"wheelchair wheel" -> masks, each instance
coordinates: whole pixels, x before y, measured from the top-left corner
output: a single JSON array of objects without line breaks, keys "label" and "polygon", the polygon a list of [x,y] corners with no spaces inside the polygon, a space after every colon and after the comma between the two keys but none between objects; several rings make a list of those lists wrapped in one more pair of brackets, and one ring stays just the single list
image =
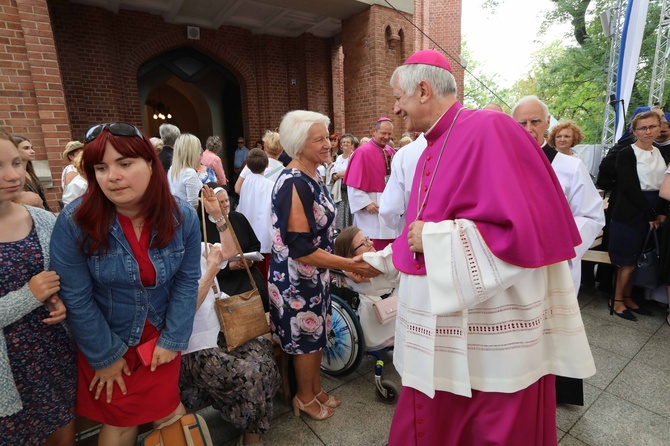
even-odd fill
[{"label": "wheelchair wheel", "polygon": [[384,391],[384,394],[378,387],[376,390],[376,394],[379,399],[383,402],[389,404],[395,403],[397,399],[400,392],[398,388],[395,383],[387,380],[382,380],[380,384]]},{"label": "wheelchair wheel", "polygon": [[332,328],[328,336],[327,344],[324,350],[320,368],[326,373],[332,376],[344,376],[353,372],[361,363],[364,353],[364,345],[363,332],[357,316],[350,306],[339,297],[335,295],[331,295],[332,309]]}]

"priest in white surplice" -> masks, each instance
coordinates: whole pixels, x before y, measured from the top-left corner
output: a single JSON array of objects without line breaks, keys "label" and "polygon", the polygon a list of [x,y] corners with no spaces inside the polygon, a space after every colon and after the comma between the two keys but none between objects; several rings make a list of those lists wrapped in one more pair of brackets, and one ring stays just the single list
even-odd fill
[{"label": "priest in white surplice", "polygon": [[414,175],[419,157],[425,148],[427,143],[422,132],[416,139],[397,152],[393,159],[392,164],[390,178],[380,198],[379,205],[379,214],[381,219],[385,226],[396,230],[399,235],[405,225],[405,215],[409,200]]},{"label": "priest in white surplice", "polygon": [[394,112],[403,118],[408,131],[424,131],[428,145],[419,158],[406,215],[406,225],[398,239],[382,252],[365,254],[363,258],[385,274],[385,278],[399,279],[399,300],[395,342],[394,363],[402,378],[403,387],[389,435],[389,445],[437,444],[450,446],[473,444],[556,445],[556,435],[554,374],[583,378],[595,372],[567,262],[573,256],[580,239],[564,195],[548,161],[528,134],[508,116],[494,111],[465,109],[456,99],[456,84],[447,59],[433,49],[417,52],[395,71],[391,83],[395,100]]},{"label": "priest in white surplice", "polygon": [[354,225],[361,229],[366,236],[370,237],[376,250],[381,250],[395,239],[400,232],[385,225],[379,216],[379,200],[391,173],[391,162],[396,150],[388,146],[393,130],[393,124],[389,118],[382,117],[376,123],[372,131],[372,138],[366,143],[360,145],[351,156],[342,182],[347,186],[347,192]]},{"label": "priest in white surplice", "polygon": [[581,237],[582,243],[575,248],[576,256],[570,260],[571,273],[576,292],[579,292],[581,277],[581,258],[590,247],[604,226],[605,220],[603,205],[603,200],[596,188],[584,163],[577,158],[562,154],[548,144],[545,137],[550,124],[550,116],[547,106],[534,95],[521,98],[512,110],[512,117],[527,130],[540,146],[549,160],[562,187]]}]

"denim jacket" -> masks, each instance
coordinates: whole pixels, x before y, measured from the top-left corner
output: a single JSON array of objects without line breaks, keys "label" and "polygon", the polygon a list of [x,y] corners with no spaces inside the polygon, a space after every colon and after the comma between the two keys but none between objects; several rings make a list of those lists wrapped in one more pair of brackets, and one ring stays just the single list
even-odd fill
[{"label": "denim jacket", "polygon": [[[200,276],[200,236],[199,221],[193,207],[177,199],[184,221],[179,226],[175,217],[176,232],[174,238],[168,246],[158,249],[150,248],[149,255],[156,271],[156,285],[146,288],[141,284],[138,263],[116,217],[110,227],[109,250],[91,255],[83,254],[79,248],[83,230],[75,222],[73,216],[80,203],[79,198],[60,213],[53,230],[50,247],[52,268],[60,275],[60,296],[68,311],[68,321],[78,347],[94,370],[106,368],[121,358],[127,350],[127,346],[136,346],[139,342],[146,319],[162,332],[156,345],[176,352],[187,348],[196,308],[198,283]],[[151,241],[156,236],[153,231]]]}]

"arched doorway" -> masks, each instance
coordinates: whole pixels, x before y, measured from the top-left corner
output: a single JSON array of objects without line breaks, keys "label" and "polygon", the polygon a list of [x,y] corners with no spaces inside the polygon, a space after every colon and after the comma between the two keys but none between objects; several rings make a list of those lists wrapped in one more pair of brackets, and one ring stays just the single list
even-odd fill
[{"label": "arched doorway", "polygon": [[185,47],[162,54],[143,64],[139,69],[137,74],[140,103],[142,107],[144,130],[151,136],[158,136],[158,127],[166,121],[179,127],[182,132],[191,133],[199,137],[204,147],[207,138],[212,135],[219,135],[223,142],[223,150],[221,154],[227,175],[231,171],[237,137],[244,134],[240,86],[235,76],[218,62],[193,48]]}]

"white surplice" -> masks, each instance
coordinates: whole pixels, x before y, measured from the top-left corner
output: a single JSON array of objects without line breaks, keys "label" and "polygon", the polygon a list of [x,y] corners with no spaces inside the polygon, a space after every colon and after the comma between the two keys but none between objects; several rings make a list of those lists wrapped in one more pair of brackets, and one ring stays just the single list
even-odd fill
[{"label": "white surplice", "polygon": [[[551,164],[566,197],[582,241],[580,245],[575,247],[576,257],[569,261],[571,273],[576,292],[578,293],[581,279],[581,258],[590,247],[600,232],[605,223],[603,200],[592,181],[586,166],[578,159],[558,152]],[[546,235],[550,237],[551,233]]]},{"label": "white surplice", "polygon": [[[363,259],[386,275],[372,280],[376,287],[388,286],[388,280],[399,278],[399,295],[394,354],[394,364],[402,379],[402,384],[416,389],[431,397],[439,390],[470,397],[472,389],[489,392],[513,393],[522,390],[548,374],[579,378],[585,378],[595,373],[595,367],[586,336],[567,262],[531,269],[511,265],[495,257],[489,249],[473,223],[467,220],[448,220],[437,223],[425,223],[422,235],[427,275],[399,274],[392,263],[392,245],[377,253],[365,253]],[[463,263],[464,256],[473,261]]]},{"label": "white surplice", "polygon": [[250,173],[245,179],[240,192],[240,200],[236,210],[244,215],[251,225],[257,238],[261,244],[261,253],[269,253],[271,250],[271,206],[272,190],[274,186],[274,182],[266,178],[261,174]]},{"label": "white surplice", "polygon": [[395,228],[389,228],[383,222],[379,213],[370,213],[364,208],[369,204],[373,202],[379,204],[382,192],[367,192],[347,185],[347,190],[350,208],[353,218],[353,224],[359,228],[365,235],[373,239],[394,239],[399,235],[401,231]]},{"label": "white surplice", "polygon": [[391,174],[379,202],[380,207],[379,211],[382,221],[387,227],[396,229],[400,234],[405,226],[405,214],[409,200],[412,184],[416,169],[418,160],[427,145],[427,142],[423,133],[421,133],[416,140],[410,143],[397,152],[392,161]]}]

